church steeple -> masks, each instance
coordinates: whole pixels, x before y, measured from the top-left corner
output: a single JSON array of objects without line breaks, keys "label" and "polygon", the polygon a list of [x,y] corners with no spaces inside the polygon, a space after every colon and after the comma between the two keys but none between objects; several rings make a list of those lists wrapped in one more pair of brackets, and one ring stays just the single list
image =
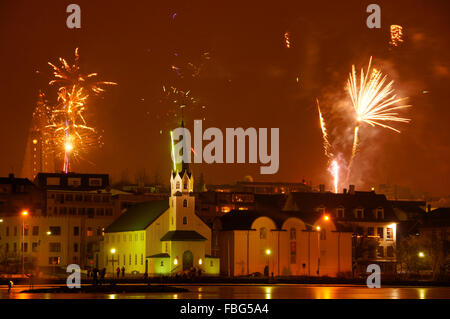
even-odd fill
[{"label": "church steeple", "polygon": [[[182,153],[181,170],[178,165],[175,165],[175,171],[172,172],[170,181],[171,185],[171,196],[178,194],[176,193],[187,194],[193,192],[194,185],[194,181],[193,176],[189,168],[189,163],[185,162],[183,156],[183,152],[185,149],[189,152],[186,148],[186,143],[185,136],[183,133],[182,140],[182,146],[181,153]],[[181,126],[184,130],[184,122],[182,118],[181,122]]]},{"label": "church steeple", "polygon": [[[183,174],[186,173],[191,174],[189,170],[189,163],[185,162],[184,159],[184,150],[186,147],[185,135],[183,135],[183,139],[182,143],[183,143],[182,153],[183,155],[181,165],[181,176],[185,175]],[[182,117],[181,124],[181,126],[184,130],[184,121]],[[191,150],[187,150],[188,152]]]}]

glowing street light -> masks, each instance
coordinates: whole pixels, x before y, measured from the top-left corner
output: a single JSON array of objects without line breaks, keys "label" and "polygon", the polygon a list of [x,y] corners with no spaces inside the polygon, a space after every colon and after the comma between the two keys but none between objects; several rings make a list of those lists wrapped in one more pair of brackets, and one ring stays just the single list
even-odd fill
[{"label": "glowing street light", "polygon": [[173,262],[174,262],[174,265],[177,265],[178,263],[178,257],[176,257]]},{"label": "glowing street light", "polygon": [[22,221],[22,275],[24,275],[24,241],[25,237],[24,232],[25,228],[24,221],[26,216],[28,216],[28,211],[26,210],[24,210],[21,212],[22,218],[23,216]]},{"label": "glowing street light", "polygon": [[425,256],[426,255],[422,252],[419,252],[418,255],[420,258],[424,258]]},{"label": "glowing street light", "polygon": [[47,231],[46,233],[48,236],[52,234],[51,231]]},{"label": "glowing street light", "polygon": [[328,221],[330,219],[329,215],[324,215],[324,217],[323,217],[325,221]]},{"label": "glowing street light", "polygon": [[3,221],[3,219],[0,219],[0,223],[4,222]]},{"label": "glowing street light", "polygon": [[110,251],[112,255],[112,268],[113,278],[114,280],[115,273],[114,264],[115,260],[114,259],[114,254],[116,253],[116,249],[114,248],[113,247]]},{"label": "glowing street light", "polygon": [[265,253],[267,254],[265,255],[269,255],[267,256],[271,255],[271,250],[270,249],[266,249]]},{"label": "glowing street light", "polygon": [[318,225],[316,228],[317,231],[320,231],[321,229],[320,225],[319,227]]}]

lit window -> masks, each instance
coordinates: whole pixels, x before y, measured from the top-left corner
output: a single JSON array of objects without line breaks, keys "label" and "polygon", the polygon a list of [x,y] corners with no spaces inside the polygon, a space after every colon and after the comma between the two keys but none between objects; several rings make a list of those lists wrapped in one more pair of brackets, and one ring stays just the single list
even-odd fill
[{"label": "lit window", "polygon": [[386,228],[386,239],[389,240],[393,240],[393,229],[391,228]]}]

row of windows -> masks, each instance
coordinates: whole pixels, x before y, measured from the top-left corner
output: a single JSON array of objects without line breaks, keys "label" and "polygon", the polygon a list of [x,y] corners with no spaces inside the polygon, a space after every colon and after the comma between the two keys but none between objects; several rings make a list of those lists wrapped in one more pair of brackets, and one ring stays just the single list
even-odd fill
[{"label": "row of windows", "polygon": [[48,209],[48,213],[50,214],[64,216],[69,215],[74,216],[78,215],[79,216],[87,215],[91,217],[95,215],[96,216],[112,216],[113,214],[113,209],[111,208],[89,208],[63,207],[49,207]]},{"label": "row of windows", "polygon": [[53,198],[58,203],[71,202],[75,201],[76,202],[101,202],[106,203],[110,202],[110,196],[91,195],[75,194],[49,194],[49,198]]},{"label": "row of windows", "polygon": [[[53,242],[49,243],[49,252],[61,252],[61,243],[57,242]],[[33,242],[31,246],[32,248],[31,252],[38,252],[38,248],[39,244],[38,242]],[[17,252],[18,246],[22,244],[13,243],[12,249],[11,251],[13,252]],[[23,249],[24,253],[28,253],[28,243],[26,242],[24,243],[23,244]],[[5,253],[10,253],[10,248],[9,243],[5,243]],[[73,245],[73,252],[78,252],[79,248],[78,242]],[[22,247],[21,246],[20,251],[22,251]]]},{"label": "row of windows", "polygon": [[[60,236],[61,234],[61,227],[59,226],[50,226],[46,234],[50,236]],[[31,226],[32,232],[32,236],[39,236],[39,226]],[[73,229],[73,236],[79,236],[80,234],[80,230],[79,226],[74,226]],[[86,236],[90,237],[94,235],[94,231],[90,226],[89,228],[88,226]],[[30,228],[31,227],[27,226],[25,227],[24,228],[24,236],[28,236]],[[97,228],[97,236],[102,236],[103,234],[103,229],[101,228]],[[6,236],[10,236],[10,229],[8,225],[5,230],[5,232]],[[16,225],[14,228],[14,235],[12,236],[18,236],[18,228]]]},{"label": "row of windows", "polygon": [[[122,237],[119,233],[118,235],[109,235],[105,237],[105,243],[107,243],[110,241],[111,243],[115,243],[115,242],[119,243],[121,240],[121,236],[124,243],[125,242],[127,241],[127,234],[123,234]],[[139,239],[140,238],[140,242],[144,240],[144,232],[140,233],[140,237],[138,236],[138,233],[135,233],[134,236],[134,241],[138,241]],[[133,234],[129,234],[128,236],[128,240],[129,242],[133,241]]]},{"label": "row of windows", "polygon": [[[131,254],[128,255],[128,259],[126,254],[122,255],[118,254],[116,255],[110,255],[106,257],[106,265],[108,265],[108,263],[113,263],[111,262],[117,263],[118,266],[123,265],[127,265],[127,258],[128,260],[128,265],[132,266],[132,262],[134,262],[134,265],[138,265],[138,255],[134,253],[134,261]],[[144,265],[144,258],[143,254],[140,254],[140,265]]]},{"label": "row of windows", "polygon": [[[362,208],[358,208],[354,210],[353,211],[353,217],[357,219],[361,219],[365,218],[365,210]],[[382,208],[378,208],[373,211],[373,217],[376,219],[384,219],[384,209]],[[334,214],[336,218],[345,218],[345,208],[341,207],[335,209],[335,214]],[[325,207],[319,207],[315,210],[323,215],[326,212]]]}]

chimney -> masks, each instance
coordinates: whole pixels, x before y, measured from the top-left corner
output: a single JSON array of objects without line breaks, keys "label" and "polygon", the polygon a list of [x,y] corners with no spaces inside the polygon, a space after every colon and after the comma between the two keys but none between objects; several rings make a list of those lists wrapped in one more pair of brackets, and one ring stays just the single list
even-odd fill
[{"label": "chimney", "polygon": [[325,191],[325,185],[324,184],[320,184],[319,187],[319,192],[322,193]]},{"label": "chimney", "polygon": [[355,193],[355,185],[349,185],[349,193],[350,195],[354,195]]},{"label": "chimney", "polygon": [[347,189],[345,188],[343,188],[343,194],[347,194]]}]

